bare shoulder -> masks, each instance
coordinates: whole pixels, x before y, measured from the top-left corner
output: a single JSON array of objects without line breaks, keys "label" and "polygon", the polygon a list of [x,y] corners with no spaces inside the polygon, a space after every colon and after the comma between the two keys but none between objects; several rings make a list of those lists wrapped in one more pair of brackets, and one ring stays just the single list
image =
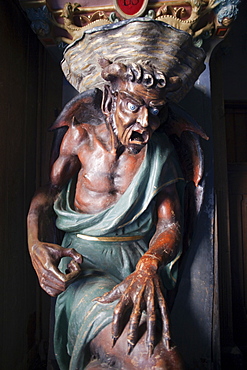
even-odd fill
[{"label": "bare shoulder", "polygon": [[80,123],[82,124],[73,124],[70,126],[65,134],[61,144],[60,151],[60,155],[70,154],[73,155],[77,154],[78,150],[79,147],[83,144],[87,143],[89,139],[90,135],[91,128],[88,124],[84,124]]},{"label": "bare shoulder", "polygon": [[64,136],[60,146],[60,154],[65,155],[76,154],[77,148],[87,140],[88,140],[90,135],[95,131],[96,127],[105,122],[105,119],[101,109],[102,92],[96,88],[79,94],[66,104],[64,108],[52,126],[50,130],[58,129],[62,127],[68,127],[67,131]]}]

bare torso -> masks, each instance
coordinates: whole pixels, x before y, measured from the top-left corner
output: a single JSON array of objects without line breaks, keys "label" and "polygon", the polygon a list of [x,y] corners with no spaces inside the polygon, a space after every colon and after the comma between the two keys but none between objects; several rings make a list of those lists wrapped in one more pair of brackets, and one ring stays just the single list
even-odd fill
[{"label": "bare torso", "polygon": [[[68,156],[66,162],[70,160],[72,164],[70,171],[77,166],[79,168],[76,187],[74,206],[80,212],[93,214],[108,208],[115,203],[127,189],[138,170],[144,158],[146,151],[145,147],[137,154],[131,154],[125,149],[121,154],[117,153],[116,149],[112,149],[109,132],[105,124],[94,126],[85,124],[69,128],[61,145],[61,153],[65,147],[68,151],[68,146],[73,147],[74,155]],[[64,160],[61,165],[59,158],[54,167],[64,166]],[[58,168],[58,170],[62,172],[62,168]],[[77,157],[77,164],[74,157]],[[73,161],[76,163],[73,167]]]}]

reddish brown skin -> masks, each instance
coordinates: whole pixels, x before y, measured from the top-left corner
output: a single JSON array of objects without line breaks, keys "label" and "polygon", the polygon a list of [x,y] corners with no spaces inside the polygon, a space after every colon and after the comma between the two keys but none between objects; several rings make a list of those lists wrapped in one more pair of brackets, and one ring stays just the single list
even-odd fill
[{"label": "reddish brown skin", "polygon": [[[146,150],[145,143],[134,142],[135,153],[129,139],[133,128],[141,133],[146,132],[145,137],[146,141],[161,124],[159,116],[150,113],[151,108],[164,108],[165,100],[162,89],[146,89],[143,85],[119,80],[117,93],[114,97],[108,92],[103,101],[102,109],[108,123],[95,126],[84,123],[70,126],[61,143],[60,153],[51,170],[51,184],[37,192],[32,201],[28,217],[28,236],[29,252],[41,286],[50,296],[56,296],[65,290],[80,274],[83,257],[73,249],[65,249],[58,245],[41,241],[39,229],[43,219],[43,214],[50,209],[63,186],[78,172],[78,178],[74,204],[79,213],[97,213],[113,205],[127,189],[145,157]],[[180,216],[180,207],[175,185],[169,185],[161,191],[157,199],[157,215],[158,219],[156,231],[150,243],[148,252],[141,257],[134,272],[110,292],[97,300],[104,304],[119,299],[114,312],[113,323],[102,331],[91,343],[91,352],[97,354],[99,348],[114,358],[118,356],[123,368],[144,368],[142,357],[150,367],[145,368],[166,369],[164,368],[179,369],[183,366],[175,349],[170,349],[170,337],[166,303],[162,293],[162,287],[157,272],[160,266],[169,262],[173,257],[180,238],[179,226]],[[147,311],[147,326],[144,340],[138,340],[138,328],[143,308]],[[69,267],[70,272],[66,275],[58,271],[58,264],[63,256],[70,256],[72,261]],[[156,310],[158,306],[163,323],[160,342],[156,345]],[[122,335],[120,329],[122,317],[126,307],[133,309],[128,324]],[[111,125],[112,119],[118,131],[116,135]],[[129,356],[123,355],[128,348]]]}]

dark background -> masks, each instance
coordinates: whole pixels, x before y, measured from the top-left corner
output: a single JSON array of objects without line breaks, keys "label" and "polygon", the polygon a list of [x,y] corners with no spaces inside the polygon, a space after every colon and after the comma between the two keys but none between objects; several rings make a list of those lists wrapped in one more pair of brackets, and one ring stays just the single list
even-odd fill
[{"label": "dark background", "polygon": [[[20,8],[18,0],[0,1],[0,28],[1,50],[0,77],[0,179],[0,232],[1,248],[0,290],[1,294],[0,317],[1,338],[0,347],[0,368],[4,370],[13,369],[45,369],[48,350],[50,298],[40,289],[27,252],[26,231],[26,217],[31,198],[37,188],[47,180],[48,167],[52,134],[48,133],[48,128],[62,108],[63,96],[63,78],[59,65],[43,47],[31,29]],[[243,358],[241,351],[246,353],[247,245],[245,229],[247,224],[245,218],[247,186],[246,174],[247,158],[247,74],[246,70],[247,52],[247,3],[243,2],[239,16],[225,40],[216,48],[211,63],[212,87],[212,108],[213,130],[212,145],[214,154],[216,203],[218,208],[215,229],[217,251],[216,258],[219,270],[219,302],[222,368],[241,369]],[[191,108],[196,103],[192,101]]]}]

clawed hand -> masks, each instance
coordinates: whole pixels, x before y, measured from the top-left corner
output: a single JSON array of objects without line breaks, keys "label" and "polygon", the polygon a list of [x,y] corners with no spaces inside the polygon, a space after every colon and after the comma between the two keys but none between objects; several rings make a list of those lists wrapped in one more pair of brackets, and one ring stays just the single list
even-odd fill
[{"label": "clawed hand", "polygon": [[112,325],[112,329],[113,345],[114,345],[121,334],[121,321],[127,308],[132,308],[131,314],[129,320],[129,327],[127,340],[128,342],[128,353],[131,352],[138,340],[138,329],[143,309],[146,309],[147,315],[147,330],[146,343],[148,348],[149,356],[151,356],[154,350],[157,319],[156,309],[158,308],[160,312],[162,321],[162,339],[166,348],[170,350],[170,340],[169,325],[166,304],[161,288],[161,282],[157,272],[152,270],[150,271],[136,270],[122,282],[113,288],[110,292],[106,293],[101,297],[96,299],[99,303],[110,303],[118,299],[119,301],[114,309]]},{"label": "clawed hand", "polygon": [[[40,285],[48,294],[54,297],[63,292],[67,287],[70,284],[78,277],[81,272],[80,264],[83,260],[82,256],[78,253],[72,248],[64,248],[58,245],[50,243],[37,242],[33,246],[30,253],[33,265],[37,273]],[[63,274],[58,268],[59,263],[62,257],[71,257],[72,259],[68,266],[68,274]]]}]

